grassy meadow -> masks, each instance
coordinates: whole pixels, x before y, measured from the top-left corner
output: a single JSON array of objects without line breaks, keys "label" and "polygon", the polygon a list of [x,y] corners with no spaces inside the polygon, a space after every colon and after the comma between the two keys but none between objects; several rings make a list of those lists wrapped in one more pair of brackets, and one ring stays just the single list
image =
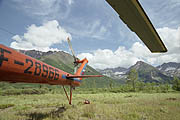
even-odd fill
[{"label": "grassy meadow", "polygon": [[[75,92],[73,95],[73,102],[72,100],[73,105],[69,105],[66,96],[62,93],[51,93],[41,94],[7,95],[9,96],[0,95],[0,120],[180,120],[180,93],[143,93],[139,92],[133,93],[116,93],[106,92],[90,93],[86,92],[78,93]],[[85,99],[89,100],[92,103],[88,104],[83,103]]]}]

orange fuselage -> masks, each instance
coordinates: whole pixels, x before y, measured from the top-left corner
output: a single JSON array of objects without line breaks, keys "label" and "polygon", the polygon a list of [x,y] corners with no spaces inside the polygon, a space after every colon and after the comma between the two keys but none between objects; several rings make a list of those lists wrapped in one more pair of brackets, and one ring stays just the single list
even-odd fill
[{"label": "orange fuselage", "polygon": [[64,85],[79,86],[81,81],[81,79],[77,79],[71,78],[73,79],[68,79],[65,77],[72,74],[63,71],[59,69],[40,61],[33,58],[25,55],[3,45],[0,45],[0,81],[5,81],[14,83],[18,82],[33,83],[40,83],[54,85]]}]

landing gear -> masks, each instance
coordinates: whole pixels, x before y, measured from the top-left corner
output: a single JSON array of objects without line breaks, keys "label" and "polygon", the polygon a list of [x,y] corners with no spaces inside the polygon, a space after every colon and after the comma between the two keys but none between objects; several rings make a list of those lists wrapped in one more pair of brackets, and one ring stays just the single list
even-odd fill
[{"label": "landing gear", "polygon": [[71,106],[72,98],[72,90],[76,88],[72,86],[70,86],[70,99],[69,97],[66,90],[64,86],[63,87],[64,91],[68,100],[68,101]]}]

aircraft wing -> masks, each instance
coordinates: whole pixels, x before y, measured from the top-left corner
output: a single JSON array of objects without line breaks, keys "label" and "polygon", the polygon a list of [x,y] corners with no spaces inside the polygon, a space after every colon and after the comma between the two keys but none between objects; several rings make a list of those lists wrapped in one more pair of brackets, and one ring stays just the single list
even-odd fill
[{"label": "aircraft wing", "polygon": [[149,49],[150,51],[154,53],[155,52],[167,52],[167,50],[165,46],[162,41],[157,32],[153,26],[150,20],[143,9],[138,1],[139,0],[106,0],[119,15],[119,16],[122,20],[131,30],[131,31],[135,32],[144,43]]}]

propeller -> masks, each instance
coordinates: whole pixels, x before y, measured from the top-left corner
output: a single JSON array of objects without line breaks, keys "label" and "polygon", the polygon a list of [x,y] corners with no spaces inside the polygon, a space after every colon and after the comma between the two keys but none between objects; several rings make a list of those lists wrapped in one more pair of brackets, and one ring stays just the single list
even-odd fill
[{"label": "propeller", "polygon": [[69,47],[71,51],[72,55],[74,59],[74,63],[73,61],[74,65],[74,75],[76,73],[77,69],[79,62],[78,64],[79,59],[75,56],[75,53],[72,47],[71,40],[70,42],[69,36],[67,39]]}]

